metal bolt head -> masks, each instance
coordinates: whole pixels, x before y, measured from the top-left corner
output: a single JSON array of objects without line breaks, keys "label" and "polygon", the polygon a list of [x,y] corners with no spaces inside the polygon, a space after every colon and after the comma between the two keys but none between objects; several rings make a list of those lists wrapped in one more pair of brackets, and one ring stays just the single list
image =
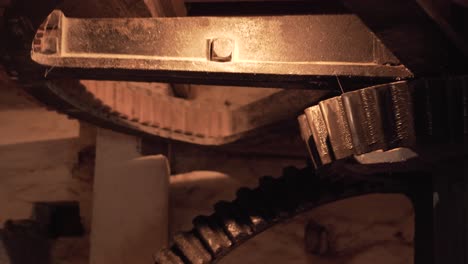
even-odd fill
[{"label": "metal bolt head", "polygon": [[213,61],[223,62],[227,62],[232,60],[232,55],[234,48],[234,41],[228,38],[215,38],[217,39],[213,39],[210,43],[210,59]]},{"label": "metal bolt head", "polygon": [[305,241],[305,247],[306,251],[315,255],[324,255],[328,253],[329,249],[329,234],[327,229],[323,226],[319,224],[312,220],[310,220],[307,224],[305,228],[304,237]]}]

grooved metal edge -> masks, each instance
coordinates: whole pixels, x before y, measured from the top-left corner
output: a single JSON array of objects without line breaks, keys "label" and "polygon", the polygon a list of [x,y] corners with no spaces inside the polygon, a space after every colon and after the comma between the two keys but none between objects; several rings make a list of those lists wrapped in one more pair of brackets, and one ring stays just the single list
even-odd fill
[{"label": "grooved metal edge", "polygon": [[415,148],[425,144],[463,142],[463,136],[467,134],[467,101],[466,96],[468,76],[458,76],[444,79],[425,79],[410,81],[403,81],[370,87],[350,92],[322,101],[317,105],[304,109],[305,117],[299,117],[299,124],[303,137],[315,166],[319,167],[337,160],[378,150],[385,150],[402,147]]}]

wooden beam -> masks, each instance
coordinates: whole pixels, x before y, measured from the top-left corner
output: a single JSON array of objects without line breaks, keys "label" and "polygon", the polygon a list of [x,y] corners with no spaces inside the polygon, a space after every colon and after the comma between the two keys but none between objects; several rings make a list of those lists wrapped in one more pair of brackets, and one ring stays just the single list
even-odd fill
[{"label": "wooden beam", "polygon": [[169,172],[167,159],[161,155],[142,157],[139,150],[140,141],[138,138],[117,133],[109,130],[99,129],[97,137],[96,156],[93,202],[93,215],[91,233],[91,240],[90,263],[95,264],[107,263],[120,264],[132,263],[137,264],[151,263],[153,253],[167,244],[168,240],[168,208]]}]

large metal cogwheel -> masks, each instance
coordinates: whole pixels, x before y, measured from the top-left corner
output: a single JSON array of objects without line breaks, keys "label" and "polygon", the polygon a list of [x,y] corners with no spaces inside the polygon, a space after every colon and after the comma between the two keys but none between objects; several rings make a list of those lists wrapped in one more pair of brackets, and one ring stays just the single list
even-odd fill
[{"label": "large metal cogwheel", "polygon": [[410,175],[402,173],[388,178],[385,174],[375,175],[369,179],[343,177],[334,179],[330,177],[322,178],[316,175],[313,169],[307,168],[300,170],[293,167],[284,169],[282,177],[274,178],[269,176],[261,178],[258,187],[254,189],[243,188],[237,191],[237,198],[230,202],[221,201],[214,206],[214,214],[207,216],[198,216],[193,221],[193,230],[176,234],[173,239],[174,243],[171,247],[162,250],[154,256],[157,264],[215,263],[231,251],[246,241],[277,223],[314,208],[335,201],[357,196],[374,193],[409,193],[409,186],[405,181]]},{"label": "large metal cogwheel", "polygon": [[316,207],[335,201],[372,193],[403,193],[413,200],[417,191],[423,187],[414,172],[398,173],[374,173],[370,175],[348,175],[344,177],[338,173],[324,174],[323,170],[342,159],[381,150],[382,151],[403,147],[413,149],[417,154],[423,148],[433,145],[462,142],[467,132],[467,77],[459,77],[451,79],[425,80],[394,83],[357,90],[321,102],[317,105],[305,110],[305,114],[299,117],[302,135],[307,144],[315,167],[322,171],[321,176],[316,175],[317,170],[310,168],[300,170],[293,168],[286,168],[280,178],[265,177],[261,179],[258,187],[254,189],[240,189],[235,200],[231,202],[220,202],[214,206],[215,211],[212,215],[196,217],[193,221],[194,226],[192,230],[177,234],[171,247],[160,251],[156,256],[156,263],[162,264],[177,263],[211,263],[216,262],[239,245],[275,224]]},{"label": "large metal cogwheel", "polygon": [[399,148],[409,148],[417,153],[435,144],[439,145],[462,142],[468,130],[468,76],[462,76],[443,79],[423,79],[411,81],[403,81],[366,88],[350,92],[325,100],[314,106],[307,108],[304,114],[298,117],[302,136],[305,141],[315,166],[319,167],[343,159],[376,151],[384,151]]}]

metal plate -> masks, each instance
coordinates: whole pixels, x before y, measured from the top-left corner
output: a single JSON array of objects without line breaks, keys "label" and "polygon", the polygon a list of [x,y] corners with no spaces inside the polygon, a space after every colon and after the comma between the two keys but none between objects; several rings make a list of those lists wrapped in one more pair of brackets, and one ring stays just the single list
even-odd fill
[{"label": "metal plate", "polygon": [[[92,19],[77,19],[67,18],[59,11],[54,11],[43,25],[43,30],[39,30],[34,42],[32,57],[36,62],[55,68],[48,75],[52,75],[60,68],[74,68],[73,74],[79,76],[82,72],[86,77],[95,78],[98,74],[133,78],[139,75],[147,79],[182,81],[187,80],[202,82],[208,79],[239,82],[248,81],[258,82],[273,81],[290,83],[311,81],[318,76],[348,76],[396,79],[407,78],[413,76],[380,42],[356,16],[347,14],[339,15],[321,15],[262,17],[209,17],[153,18]],[[84,74],[83,69],[92,69]]]}]

